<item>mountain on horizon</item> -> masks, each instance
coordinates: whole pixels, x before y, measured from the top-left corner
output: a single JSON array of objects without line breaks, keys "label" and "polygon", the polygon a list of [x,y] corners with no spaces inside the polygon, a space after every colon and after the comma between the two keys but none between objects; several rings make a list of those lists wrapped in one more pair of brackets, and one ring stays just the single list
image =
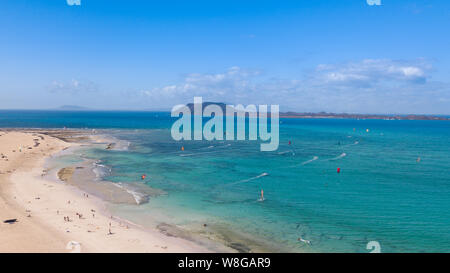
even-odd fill
[{"label": "mountain on horizon", "polygon": [[65,105],[61,106],[55,109],[57,110],[72,111],[76,111],[89,110],[89,108],[75,105]]}]

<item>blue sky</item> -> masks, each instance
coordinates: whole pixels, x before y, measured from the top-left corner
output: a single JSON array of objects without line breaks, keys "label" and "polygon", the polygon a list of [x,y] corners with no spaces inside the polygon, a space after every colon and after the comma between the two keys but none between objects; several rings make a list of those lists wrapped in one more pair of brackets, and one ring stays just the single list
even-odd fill
[{"label": "blue sky", "polygon": [[374,113],[407,113],[450,114],[450,0],[381,0],[382,6],[369,6],[365,0],[228,1],[187,1],[81,0],[79,5],[68,5],[67,0],[30,1],[18,0],[5,0],[0,10],[0,108],[39,109],[51,108],[69,104],[101,109],[169,109],[176,104],[189,102],[198,94],[207,100],[247,104],[280,104],[280,110]]}]

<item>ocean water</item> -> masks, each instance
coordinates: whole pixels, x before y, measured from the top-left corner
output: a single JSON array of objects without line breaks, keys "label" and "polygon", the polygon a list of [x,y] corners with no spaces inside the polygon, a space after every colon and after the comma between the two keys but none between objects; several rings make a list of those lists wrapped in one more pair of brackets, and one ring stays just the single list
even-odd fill
[{"label": "ocean water", "polygon": [[[167,113],[133,112],[80,112],[0,111],[0,127],[68,128],[97,129],[121,143],[117,149],[107,150],[99,146],[88,147],[72,156],[96,161],[100,179],[121,185],[140,185],[134,188],[137,193],[144,187],[159,191],[140,205],[113,204],[109,207],[119,215],[142,225],[161,223],[175,225],[183,229],[202,234],[203,224],[207,224],[211,233],[217,233],[223,239],[253,246],[259,244],[272,251],[323,252],[370,252],[366,247],[369,241],[378,241],[382,252],[450,252],[450,122],[442,121],[349,120],[343,119],[280,119],[280,148],[273,152],[260,152],[258,141],[174,141],[169,134],[173,120]],[[66,155],[60,162],[78,163]],[[265,201],[259,202],[261,188],[264,190]],[[298,241],[299,237],[309,240],[311,244]],[[144,182],[140,178],[142,174],[148,175]]]}]

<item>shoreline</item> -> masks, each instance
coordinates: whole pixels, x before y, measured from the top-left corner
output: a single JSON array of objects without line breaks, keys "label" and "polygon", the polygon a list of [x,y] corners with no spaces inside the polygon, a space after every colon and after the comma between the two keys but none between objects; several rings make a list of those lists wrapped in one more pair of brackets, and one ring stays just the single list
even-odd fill
[{"label": "shoreline", "polygon": [[[74,134],[70,131],[57,130],[15,129],[1,129],[0,134],[0,150],[1,154],[0,167],[0,226],[0,252],[145,252],[212,252],[211,248],[185,239],[164,234],[157,229],[150,229],[137,226],[128,221],[109,215],[107,211],[105,201],[90,195],[75,186],[62,182],[44,178],[48,172],[44,167],[46,158],[86,140],[82,133],[88,133],[81,130]],[[214,251],[230,252],[234,250],[223,246]],[[8,224],[2,221],[16,219],[13,223]]]},{"label": "shoreline", "polygon": [[[64,156],[78,154],[74,157],[81,158],[81,162],[65,164],[51,167],[52,171],[60,180],[81,190],[97,197],[108,207],[108,212],[127,220],[142,228],[155,229],[168,236],[181,238],[207,247],[210,251],[219,252],[282,252],[290,250],[264,242],[264,240],[243,232],[228,228],[220,224],[207,222],[178,226],[165,217],[165,212],[150,208],[146,213],[142,213],[142,206],[147,205],[151,199],[168,195],[166,191],[136,182],[126,183],[109,181],[102,179],[111,172],[111,167],[105,165],[98,159],[90,157],[86,158],[83,154],[91,149],[123,151],[128,149],[131,143],[111,135],[107,132],[99,131],[93,134],[89,133],[90,141],[88,145],[84,144],[62,152]],[[133,214],[139,211],[139,218]],[[58,159],[52,163],[60,161]]]}]

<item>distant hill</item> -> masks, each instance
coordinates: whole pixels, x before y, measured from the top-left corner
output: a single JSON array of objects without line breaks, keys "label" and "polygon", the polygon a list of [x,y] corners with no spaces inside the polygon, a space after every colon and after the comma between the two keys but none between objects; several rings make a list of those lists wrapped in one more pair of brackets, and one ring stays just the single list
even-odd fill
[{"label": "distant hill", "polygon": [[[202,105],[202,109],[206,109],[204,108],[210,105],[216,105],[220,107],[222,109],[223,113],[227,113],[226,112],[227,105],[225,103],[217,102],[203,102]],[[191,113],[194,113],[194,103],[188,103],[186,106],[190,109]]]},{"label": "distant hill", "polygon": [[85,107],[73,105],[64,105],[62,106],[61,106],[57,108],[56,109],[56,110],[69,111],[77,111],[90,110],[90,109]]}]

